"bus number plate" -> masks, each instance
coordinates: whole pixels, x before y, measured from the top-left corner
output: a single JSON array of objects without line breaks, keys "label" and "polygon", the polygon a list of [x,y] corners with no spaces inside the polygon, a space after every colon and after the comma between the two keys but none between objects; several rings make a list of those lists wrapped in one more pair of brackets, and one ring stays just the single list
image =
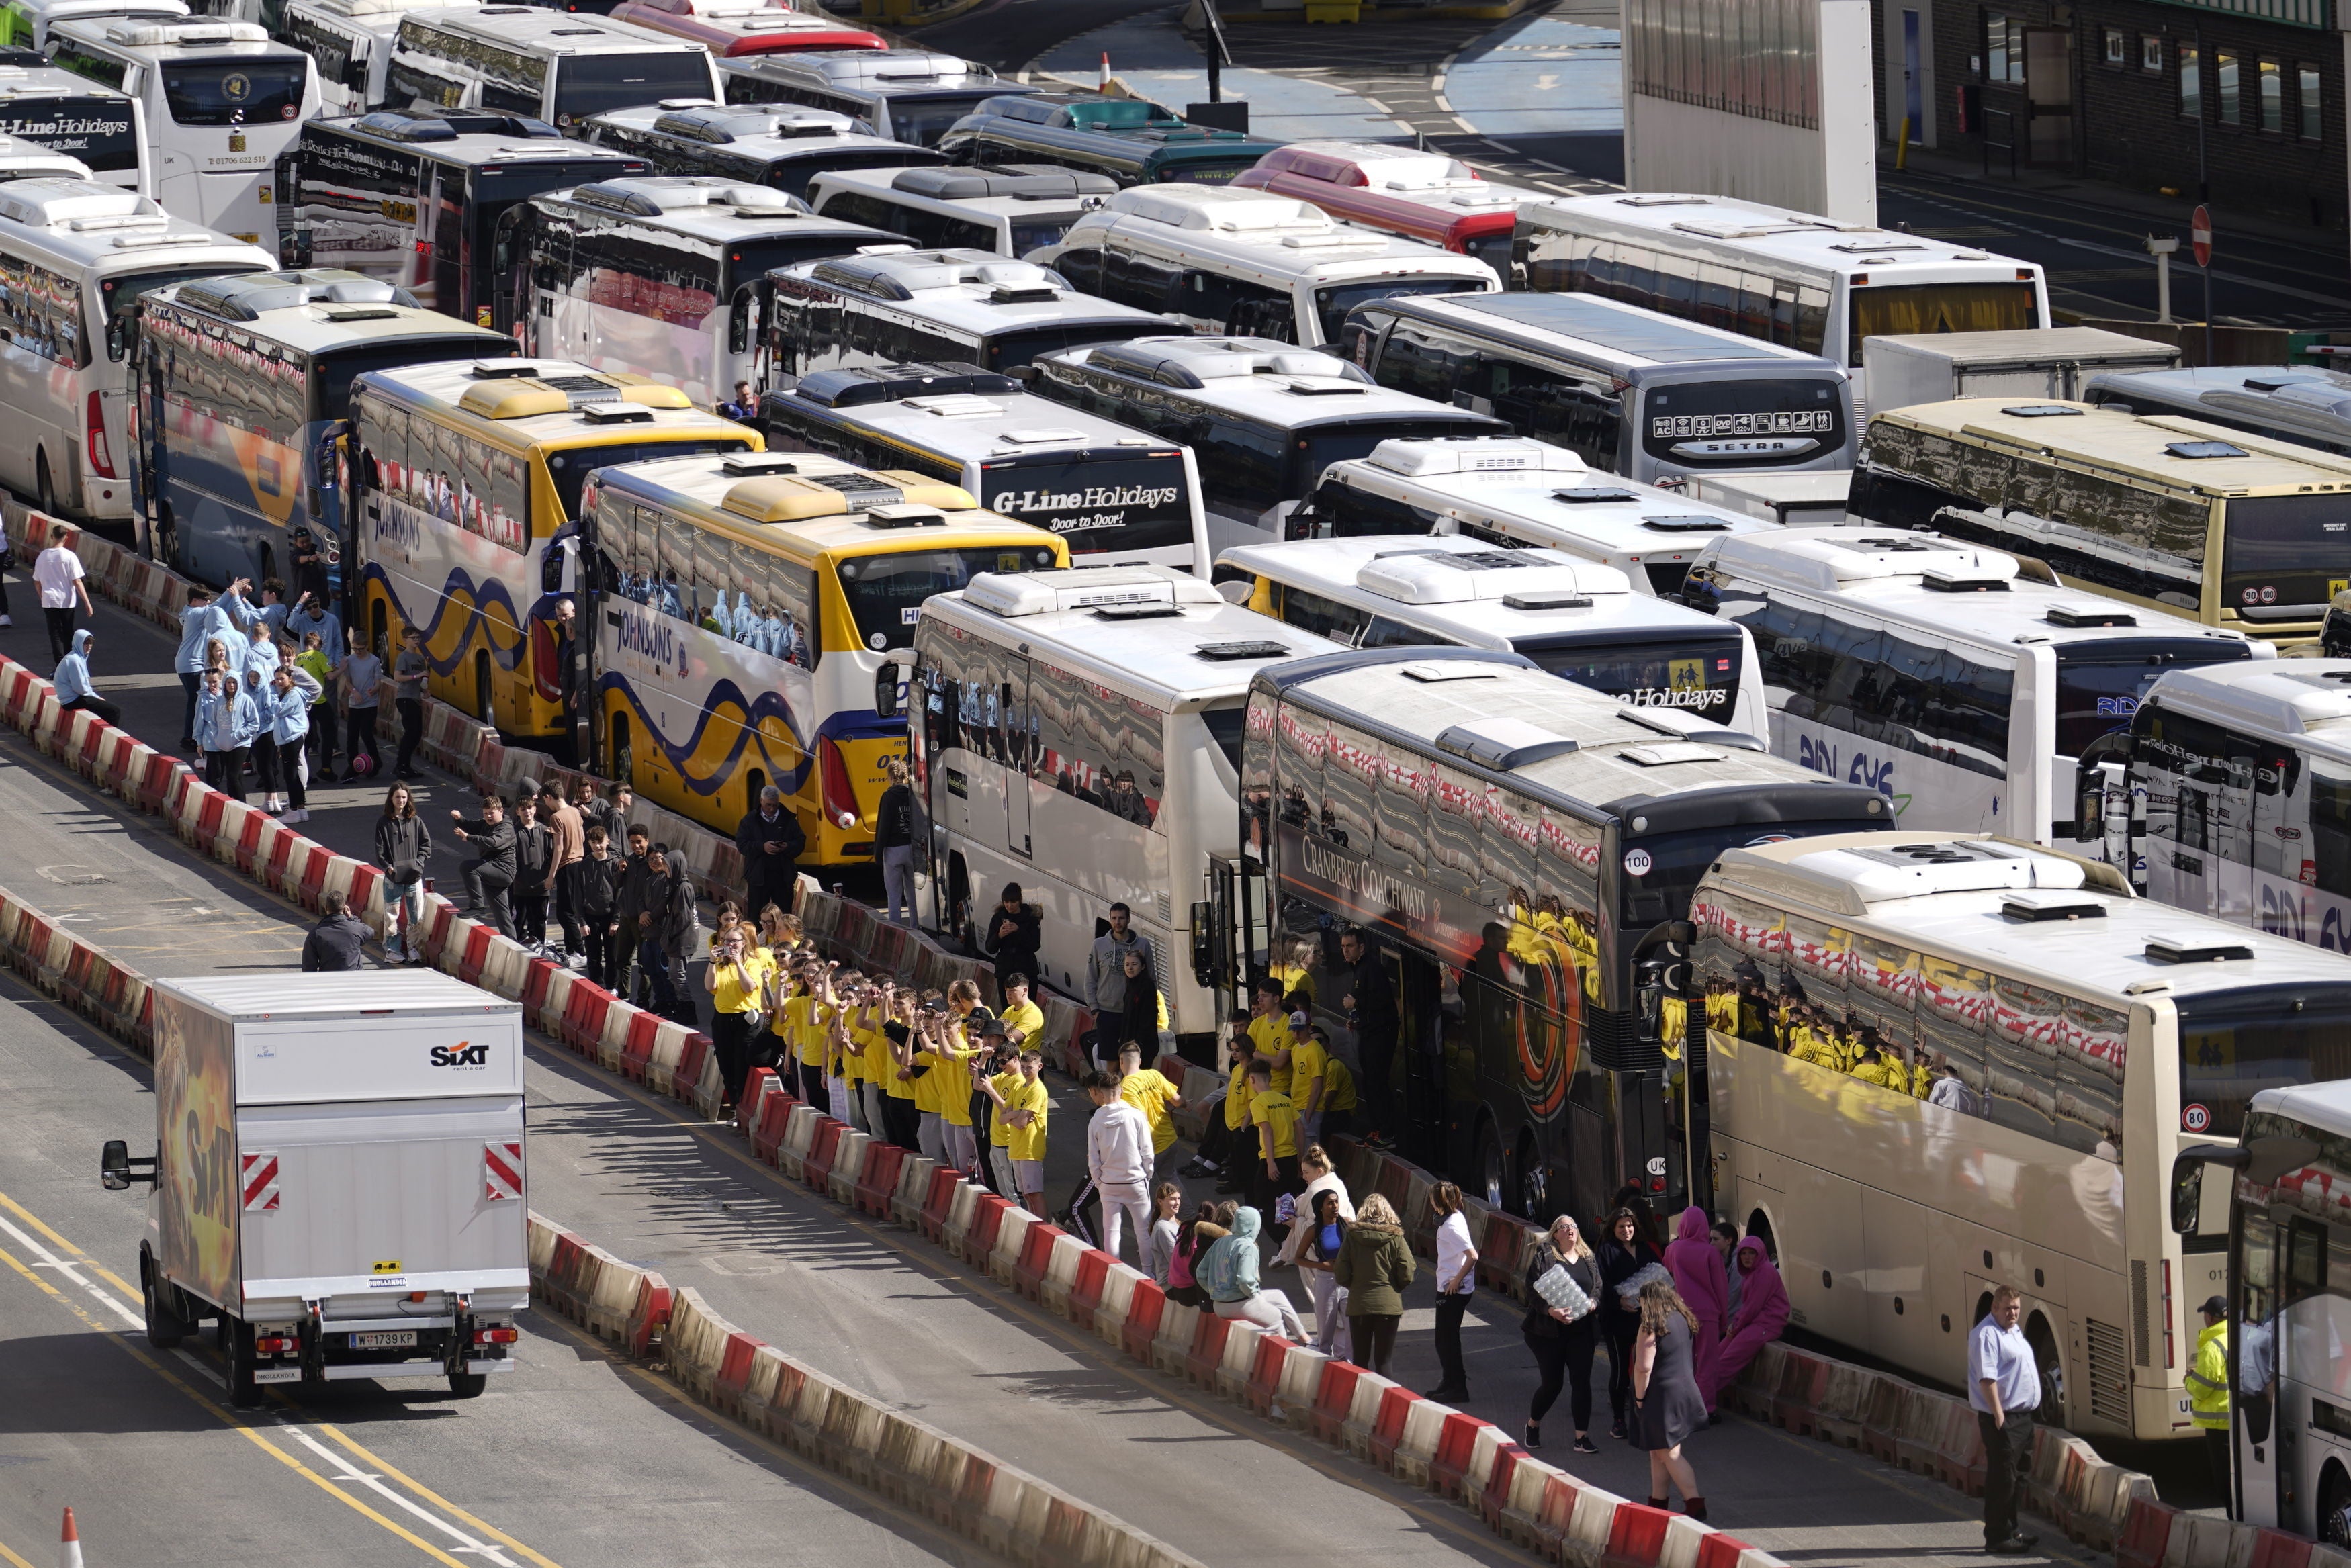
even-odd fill
[{"label": "bus number plate", "polygon": [[350,1348],[356,1350],[366,1349],[413,1348],[417,1345],[417,1332],[413,1330],[400,1331],[355,1332],[349,1334]]}]

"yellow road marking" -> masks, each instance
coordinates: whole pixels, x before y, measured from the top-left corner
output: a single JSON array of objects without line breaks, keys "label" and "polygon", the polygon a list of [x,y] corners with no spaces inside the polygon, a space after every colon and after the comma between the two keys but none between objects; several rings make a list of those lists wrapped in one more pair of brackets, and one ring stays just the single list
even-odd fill
[{"label": "yellow road marking", "polygon": [[444,1498],[363,1447],[333,1424],[317,1424],[312,1428],[322,1433],[383,1474],[402,1484],[422,1498],[543,1568],[559,1568],[549,1559]]},{"label": "yellow road marking", "polygon": [[[0,1248],[0,1261],[72,1313],[85,1325],[122,1350],[230,1428],[336,1500],[449,1568],[475,1568],[445,1552],[270,1442],[247,1417],[224,1413],[215,1403],[122,1334],[99,1321],[6,1250]],[[467,1515],[367,1452],[330,1428],[325,1428],[339,1439],[433,1502],[493,1535],[544,1568],[558,1568],[551,1562]],[[0,1204],[38,1228],[45,1236],[79,1257],[78,1250],[4,1193],[0,1194]],[[22,1563],[10,1554],[12,1563]]]},{"label": "yellow road marking", "polygon": [[28,1561],[6,1546],[4,1542],[0,1542],[0,1560],[4,1560],[14,1568],[35,1568]]}]

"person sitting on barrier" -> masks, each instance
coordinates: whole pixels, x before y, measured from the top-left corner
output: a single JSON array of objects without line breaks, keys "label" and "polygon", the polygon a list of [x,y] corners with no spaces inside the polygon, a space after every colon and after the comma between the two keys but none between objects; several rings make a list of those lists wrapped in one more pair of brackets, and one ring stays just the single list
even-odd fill
[{"label": "person sitting on barrier", "polygon": [[1226,1232],[1216,1221],[1218,1205],[1203,1200],[1193,1217],[1179,1225],[1175,1249],[1170,1260],[1166,1293],[1168,1301],[1199,1309],[1209,1309],[1213,1303],[1196,1276],[1196,1264],[1213,1241]]},{"label": "person sitting on barrier", "polygon": [[110,725],[120,725],[120,708],[99,695],[92,683],[89,658],[94,640],[91,631],[84,627],[72,631],[70,650],[57,662],[53,677],[54,691],[61,710],[89,711]]},{"label": "person sitting on barrier", "polygon": [[1716,1368],[1718,1403],[1720,1390],[1732,1385],[1765,1344],[1778,1340],[1789,1321],[1790,1306],[1783,1282],[1761,1238],[1750,1236],[1738,1242],[1733,1262],[1741,1290],[1730,1320],[1729,1334],[1719,1352]]},{"label": "person sitting on barrier", "polygon": [[1259,1241],[1262,1221],[1259,1210],[1244,1205],[1236,1210],[1228,1234],[1215,1241],[1196,1266],[1196,1277],[1207,1292],[1217,1316],[1248,1322],[1281,1334],[1298,1345],[1311,1343],[1297,1312],[1283,1292],[1261,1288]]}]

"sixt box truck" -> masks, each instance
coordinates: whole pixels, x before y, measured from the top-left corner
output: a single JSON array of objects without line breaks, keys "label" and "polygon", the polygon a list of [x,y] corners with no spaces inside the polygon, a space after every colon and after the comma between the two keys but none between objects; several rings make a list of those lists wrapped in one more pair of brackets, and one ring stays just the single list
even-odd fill
[{"label": "sixt box truck", "polygon": [[233,1403],[256,1404],[263,1384],[446,1376],[456,1397],[479,1395],[489,1373],[507,1370],[529,1284],[524,1188],[523,1027],[519,1005],[429,971],[398,971],[163,980],[153,983],[157,1154],[133,1158],[120,1139],[104,1146],[101,1179],[112,1189],[143,1179],[153,1186],[139,1262],[150,1343],[169,1349],[206,1319],[218,1319]]}]

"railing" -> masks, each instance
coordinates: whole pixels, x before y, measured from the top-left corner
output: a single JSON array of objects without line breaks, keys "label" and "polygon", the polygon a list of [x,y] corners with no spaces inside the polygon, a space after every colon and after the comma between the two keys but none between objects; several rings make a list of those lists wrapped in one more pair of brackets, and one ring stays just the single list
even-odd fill
[{"label": "railing", "polygon": [[[1995,151],[2007,153],[2009,176],[2012,181],[2017,175],[2018,145],[2017,135],[2018,115],[2013,110],[1986,109],[1982,111],[1983,130],[1980,146],[1983,173],[1988,177],[1991,159]],[[2005,131],[2005,140],[1994,140],[1995,121]]]}]

